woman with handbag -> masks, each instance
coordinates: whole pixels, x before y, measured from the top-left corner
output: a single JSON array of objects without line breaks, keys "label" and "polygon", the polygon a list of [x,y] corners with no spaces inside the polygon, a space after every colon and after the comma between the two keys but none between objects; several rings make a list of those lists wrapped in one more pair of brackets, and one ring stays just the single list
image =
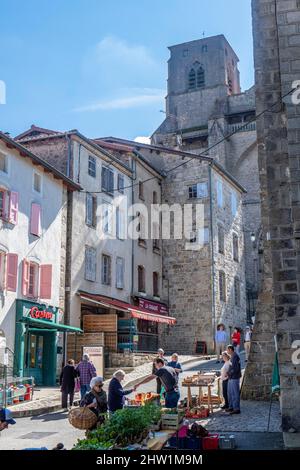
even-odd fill
[{"label": "woman with handbag", "polygon": [[103,388],[104,383],[102,377],[98,376],[92,378],[90,383],[91,391],[86,394],[80,403],[80,407],[85,407],[90,409],[97,417],[97,421],[93,427],[89,430],[95,429],[104,422],[107,410],[107,395]]},{"label": "woman with handbag", "polygon": [[72,407],[74,398],[75,382],[76,377],[79,375],[75,368],[75,362],[73,359],[69,359],[67,365],[63,369],[60,376],[60,381],[62,397],[62,407],[64,411],[68,411],[68,396],[69,398],[69,406]]}]

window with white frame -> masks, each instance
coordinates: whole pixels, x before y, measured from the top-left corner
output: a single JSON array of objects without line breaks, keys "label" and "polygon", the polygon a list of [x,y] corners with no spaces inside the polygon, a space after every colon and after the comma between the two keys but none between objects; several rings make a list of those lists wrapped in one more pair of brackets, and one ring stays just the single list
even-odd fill
[{"label": "window with white frame", "polygon": [[208,197],[208,183],[206,182],[202,182],[193,185],[189,187],[189,199],[193,199],[197,198],[199,199]]},{"label": "window with white frame", "polygon": [[5,154],[1,152],[0,153],[0,172],[7,174],[8,172],[8,156]]},{"label": "window with white frame", "polygon": [[108,255],[103,254],[102,257],[102,284],[107,285],[111,285],[111,257]]},{"label": "window with white frame", "polygon": [[37,298],[38,296],[38,288],[39,266],[37,263],[33,262],[29,262],[28,273],[28,297],[33,298]]},{"label": "window with white frame", "polygon": [[125,262],[124,258],[118,257],[117,256],[116,263],[116,287],[119,289],[123,289],[124,287],[124,282],[125,266]]},{"label": "window with white frame", "polygon": [[4,189],[0,188],[0,218],[5,218],[7,214],[7,200],[8,192]]},{"label": "window with white frame", "polygon": [[96,226],[96,219],[97,201],[97,197],[87,192],[86,197],[86,224],[91,227],[95,228]]},{"label": "window with white frame", "polygon": [[220,208],[224,207],[223,206],[223,184],[221,180],[217,180],[217,203]]},{"label": "window with white frame", "polygon": [[192,243],[198,243],[202,242],[204,244],[208,244],[210,240],[210,232],[209,227],[204,227],[197,230],[199,231],[197,233],[194,229],[194,231],[190,232],[190,237],[189,242]]},{"label": "window with white frame", "polygon": [[40,193],[42,192],[42,176],[38,173],[37,172],[33,172],[33,188],[35,192]]},{"label": "window with white frame", "polygon": [[6,258],[6,254],[5,252],[0,250],[0,292],[3,292],[5,288],[5,268]]},{"label": "window with white frame", "polygon": [[108,235],[112,235],[113,231],[113,205],[107,202],[102,203],[102,229],[104,234]]},{"label": "window with white frame", "polygon": [[232,215],[235,216],[237,212],[237,194],[234,192],[232,192],[231,195],[231,207]]},{"label": "window with white frame", "polygon": [[117,207],[116,210],[116,235],[119,240],[124,240],[126,237],[126,225],[125,212],[119,207]]},{"label": "window with white frame", "polygon": [[118,191],[122,194],[124,194],[125,180],[124,175],[120,174],[118,174]]},{"label": "window with white frame", "polygon": [[89,281],[96,281],[96,251],[93,247],[87,246],[85,248],[85,279]]},{"label": "window with white frame", "polygon": [[106,192],[110,194],[113,194],[114,190],[114,172],[110,169],[106,167],[102,167],[102,179],[101,177],[102,185],[102,191]]},{"label": "window with white frame", "polygon": [[95,178],[96,176],[96,158],[90,155],[89,154],[88,163],[88,174],[93,177]]}]

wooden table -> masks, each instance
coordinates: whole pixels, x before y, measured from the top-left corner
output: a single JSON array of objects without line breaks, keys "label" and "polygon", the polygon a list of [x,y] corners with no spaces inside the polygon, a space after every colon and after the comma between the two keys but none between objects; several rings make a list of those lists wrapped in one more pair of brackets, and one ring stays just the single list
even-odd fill
[{"label": "wooden table", "polygon": [[192,398],[191,388],[194,387],[198,388],[199,394],[198,393],[199,400],[199,404],[200,406],[203,399],[203,387],[207,387],[208,391],[207,395],[208,397],[207,402],[209,411],[213,414],[213,405],[211,397],[212,395],[211,390],[214,384],[214,380],[213,382],[206,383],[208,382],[195,382],[184,384],[183,382],[182,386],[187,388],[187,408],[189,409],[191,408]]}]

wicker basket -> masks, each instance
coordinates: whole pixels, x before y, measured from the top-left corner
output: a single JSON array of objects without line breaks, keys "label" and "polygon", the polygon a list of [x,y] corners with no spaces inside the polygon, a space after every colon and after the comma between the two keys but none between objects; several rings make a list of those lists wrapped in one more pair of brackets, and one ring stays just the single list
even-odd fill
[{"label": "wicker basket", "polygon": [[88,430],[92,428],[96,423],[97,422],[97,418],[96,414],[92,412],[89,408],[84,407],[81,407],[77,408],[73,408],[69,413],[68,418],[71,425],[76,428],[82,430]]}]

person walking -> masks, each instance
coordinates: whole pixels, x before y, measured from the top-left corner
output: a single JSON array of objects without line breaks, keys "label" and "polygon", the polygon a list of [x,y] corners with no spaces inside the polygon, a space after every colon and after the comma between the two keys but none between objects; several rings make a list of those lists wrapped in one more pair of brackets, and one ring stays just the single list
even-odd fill
[{"label": "person walking", "polygon": [[[164,356],[164,350],[160,348],[157,352],[157,358],[153,361],[152,370],[152,375],[155,375],[156,370],[155,361],[158,357],[159,358],[163,360],[165,365],[169,364],[168,363],[167,359]],[[158,395],[161,395],[162,387],[162,385],[160,380],[157,376],[156,381],[156,390]]]},{"label": "person walking", "polygon": [[228,394],[228,371],[231,364],[230,361],[230,357],[229,355],[225,350],[222,354],[222,358],[224,362],[224,364],[221,369],[221,375],[220,377],[222,381],[222,391],[224,402],[224,404],[220,407],[225,410],[229,409]]},{"label": "person walking", "polygon": [[223,352],[226,348],[227,340],[227,334],[225,330],[225,325],[223,324],[219,324],[216,331],[215,335],[215,339],[216,349],[217,359],[216,363],[218,363],[221,361]]},{"label": "person walking", "polygon": [[90,386],[91,391],[87,392],[81,401],[79,406],[88,408],[98,417],[97,422],[93,428],[96,429],[98,425],[103,423],[105,420],[105,415],[107,411],[107,404],[108,404],[106,392],[103,389],[104,382],[102,376],[96,376],[91,379]]},{"label": "person walking", "polygon": [[136,387],[125,391],[120,383],[124,380],[126,374],[123,370],[119,370],[114,373],[112,378],[109,384],[108,397],[108,407],[110,412],[113,413],[118,410],[123,408],[124,404],[125,396],[131,393],[136,390]]},{"label": "person walking", "polygon": [[171,361],[170,361],[166,364],[170,367],[174,368],[174,369],[177,374],[178,375],[183,372],[181,364],[178,361],[179,356],[178,355],[177,353],[173,353],[171,357]]},{"label": "person walking", "polygon": [[60,376],[60,381],[62,397],[62,409],[67,410],[68,408],[68,396],[69,398],[69,406],[72,407],[74,398],[75,378],[79,376],[79,372],[75,368],[75,362],[73,359],[69,359],[66,366],[64,366]]},{"label": "person walking", "polygon": [[95,366],[90,362],[88,354],[83,354],[82,361],[77,365],[76,370],[79,374],[80,380],[80,387],[81,399],[83,399],[86,393],[90,391],[90,383],[92,378],[97,376]]},{"label": "person walking", "polygon": [[0,408],[0,432],[8,428],[9,425],[13,425],[17,423],[16,422],[12,417],[12,414],[10,410],[6,408],[2,408],[1,410]]},{"label": "person walking", "polygon": [[247,362],[249,357],[251,342],[252,335],[252,331],[250,326],[248,326],[246,327],[244,343],[245,355],[245,362]]},{"label": "person walking", "polygon": [[228,401],[229,407],[226,411],[230,413],[231,415],[236,414],[240,414],[240,386],[241,370],[240,359],[239,355],[235,351],[234,345],[229,345],[227,348],[227,352],[230,357],[230,366],[227,373],[228,377]]},{"label": "person walking", "polygon": [[145,383],[149,382],[155,378],[159,378],[161,382],[165,389],[165,408],[176,408],[179,400],[180,396],[178,385],[178,375],[173,367],[166,366],[162,358],[158,358],[154,361],[156,372],[150,375],[137,385],[136,388]]},{"label": "person walking", "polygon": [[237,327],[235,327],[231,338],[232,342],[233,347],[234,345],[235,351],[239,356],[241,340],[241,336],[240,329]]}]

